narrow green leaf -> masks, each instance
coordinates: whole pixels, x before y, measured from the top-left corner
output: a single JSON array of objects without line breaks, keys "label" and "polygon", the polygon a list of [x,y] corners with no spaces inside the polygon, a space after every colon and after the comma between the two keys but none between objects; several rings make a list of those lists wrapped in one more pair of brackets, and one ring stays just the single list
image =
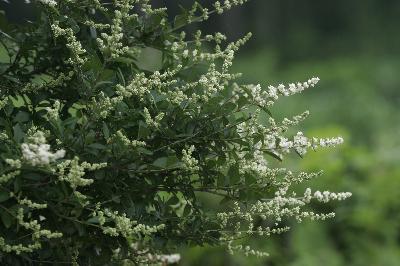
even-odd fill
[{"label": "narrow green leaf", "polygon": [[146,137],[150,135],[150,130],[148,129],[147,124],[146,124],[142,121],[140,121],[139,124],[138,138],[141,139],[147,138]]},{"label": "narrow green leaf", "polygon": [[103,134],[105,138],[105,139],[109,139],[110,135],[110,132],[108,127],[106,123],[104,121],[102,127]]},{"label": "narrow green leaf", "polygon": [[5,190],[1,190],[0,193],[0,203],[5,201],[9,199],[10,197],[9,192]]},{"label": "narrow green leaf", "polygon": [[7,229],[11,227],[13,218],[7,211],[2,209],[1,211],[0,209],[0,213],[1,219],[4,225]]},{"label": "narrow green leaf", "polygon": [[282,158],[280,157],[276,154],[270,151],[264,151],[265,153],[280,161],[281,162],[282,162]]},{"label": "narrow green leaf", "polygon": [[163,157],[156,159],[153,163],[152,165],[157,167],[160,168],[166,168],[167,166],[168,158],[166,157]]},{"label": "narrow green leaf", "polygon": [[20,125],[21,124],[16,124],[13,128],[14,136],[14,140],[18,143],[20,143],[25,135],[25,134],[22,129]]},{"label": "narrow green leaf", "polygon": [[22,123],[26,122],[30,120],[30,114],[26,112],[22,111],[19,111],[15,116],[13,120],[14,122],[18,122]]}]

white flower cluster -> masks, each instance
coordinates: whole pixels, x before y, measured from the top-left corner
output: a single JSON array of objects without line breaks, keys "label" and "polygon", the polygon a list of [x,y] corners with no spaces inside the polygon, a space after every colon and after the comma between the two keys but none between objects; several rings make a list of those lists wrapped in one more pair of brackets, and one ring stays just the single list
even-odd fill
[{"label": "white flower cluster", "polygon": [[158,115],[153,118],[151,116],[147,108],[145,106],[144,111],[144,115],[145,121],[147,125],[153,128],[159,128],[161,120],[163,119],[164,115],[162,112],[158,114]]},{"label": "white flower cluster", "polygon": [[55,39],[56,38],[63,36],[65,37],[67,41],[66,45],[67,47],[71,52],[71,58],[69,58],[68,63],[72,64],[73,65],[82,65],[86,60],[86,58],[82,57],[81,56],[81,55],[86,53],[86,51],[82,46],[82,45],[77,39],[72,29],[70,28],[66,28],[64,29],[59,26],[59,21],[55,21],[51,26]]},{"label": "white flower cluster", "polygon": [[18,169],[20,169],[22,165],[21,161],[18,159],[5,159],[5,162],[13,168]]},{"label": "white flower cluster", "polygon": [[293,145],[298,153],[302,155],[306,153],[308,148],[310,144],[307,137],[304,136],[302,132],[299,132],[294,136],[293,141]]},{"label": "white flower cluster", "polygon": [[227,55],[223,56],[224,62],[222,71],[218,71],[215,64],[211,64],[206,74],[202,75],[197,82],[201,87],[201,92],[197,93],[193,93],[190,97],[191,101],[196,101],[200,99],[206,102],[219,92],[225,89],[226,83],[235,78],[236,76],[232,74],[227,73],[228,71],[228,67],[232,64],[233,56],[233,50],[229,50],[231,51],[227,51]]},{"label": "white flower cluster", "polygon": [[[249,255],[255,256],[259,258],[265,257],[269,256],[269,253],[253,249],[250,246],[246,245],[246,246],[239,244],[241,245],[233,245],[233,241],[232,240],[228,240],[227,250],[229,254],[233,255],[236,252],[243,252],[245,256],[251,256]],[[277,229],[273,229],[270,231],[275,231],[272,233],[277,234],[278,234]],[[261,232],[260,236],[261,234],[262,236],[264,231],[259,231]],[[288,230],[282,230],[282,234],[283,232]]]},{"label": "white flower cluster", "polygon": [[198,160],[193,157],[192,154],[193,153],[195,149],[194,145],[192,145],[187,149],[182,150],[182,160],[184,164],[186,169],[190,171],[197,171],[200,169],[198,165]]},{"label": "white flower cluster", "polygon": [[241,5],[247,2],[249,0],[224,0],[222,3],[218,1],[217,0],[214,4],[215,9],[218,14],[221,14],[226,11],[230,9],[235,6],[240,5]]},{"label": "white flower cluster", "polygon": [[333,147],[342,144],[344,140],[343,139],[342,137],[337,137],[335,138],[320,138],[322,139],[313,138],[313,142],[315,145],[315,147],[313,143],[313,146],[315,149],[318,145],[321,147]]},{"label": "white flower cluster", "polygon": [[[334,200],[344,200],[352,195],[348,192],[335,193],[326,191],[322,192],[318,191],[313,194],[307,189],[303,197],[297,197],[294,191],[289,193],[289,188],[294,184],[298,184],[321,175],[321,172],[296,174],[284,168],[273,168],[269,167],[265,153],[269,154],[278,159],[282,159],[285,152],[296,151],[299,155],[303,155],[310,149],[316,149],[320,147],[331,147],[343,143],[343,138],[339,137],[333,138],[308,138],[300,131],[292,137],[288,137],[283,134],[292,126],[298,125],[309,115],[308,111],[289,119],[285,118],[279,125],[273,118],[269,118],[269,126],[259,123],[261,109],[273,105],[280,95],[289,96],[300,92],[307,88],[315,86],[320,79],[313,78],[303,83],[293,83],[288,86],[280,85],[276,87],[269,86],[268,90],[263,90],[260,85],[249,85],[241,86],[233,84],[233,100],[238,101],[240,97],[244,97],[260,108],[252,113],[249,119],[237,126],[237,132],[241,139],[245,139],[252,144],[252,150],[240,151],[240,145],[236,145],[239,153],[228,161],[227,169],[232,166],[239,166],[239,172],[242,177],[235,185],[239,186],[246,184],[248,173],[255,177],[257,186],[261,188],[268,188],[272,186],[276,191],[274,197],[267,199],[262,199],[251,205],[240,207],[238,202],[234,207],[232,211],[219,213],[218,217],[222,228],[226,229],[223,234],[224,240],[236,239],[243,233],[250,235],[254,233],[268,236],[273,233],[280,233],[289,230],[289,228],[279,227],[279,223],[288,218],[292,217],[299,222],[306,218],[313,220],[323,220],[334,217],[335,213],[316,213],[304,210],[306,205],[313,199],[324,203]],[[254,230],[255,225],[253,221],[259,218],[275,222],[276,228],[261,226]],[[239,245],[229,247],[230,251],[237,250],[243,251],[247,254],[253,254],[250,248]],[[264,137],[262,141],[257,140],[260,135]]]},{"label": "white flower cluster", "polygon": [[[188,43],[184,41],[184,33],[181,37],[181,40],[171,43],[166,44],[171,51],[176,61],[186,65],[188,60],[195,62],[206,62],[209,66],[207,71],[196,80],[182,85],[176,86],[171,90],[171,86],[164,86],[157,90],[163,95],[166,96],[168,101],[175,104],[181,104],[181,102],[185,101],[192,104],[195,104],[200,101],[206,102],[220,92],[225,89],[230,82],[240,75],[229,73],[229,69],[232,64],[235,52],[245,43],[250,39],[251,34],[247,34],[242,38],[235,42],[229,43],[224,50],[217,44],[214,52],[212,53],[203,51],[205,50],[201,48],[201,33],[199,30],[195,36],[195,48],[189,49]],[[217,34],[215,37],[208,35],[203,40],[209,40],[214,39],[219,42],[223,37]],[[222,67],[214,62],[221,59],[222,63]]]},{"label": "white flower cluster", "polygon": [[123,100],[123,96],[110,97],[106,96],[104,92],[100,92],[97,97],[92,97],[92,101],[90,105],[94,118],[98,119],[101,118],[106,118],[115,107],[115,106]]},{"label": "white flower cluster", "polygon": [[9,138],[6,132],[2,131],[0,133],[0,141],[5,141],[9,140]]},{"label": "white flower cluster", "polygon": [[[31,243],[27,244],[25,241],[24,244],[12,244],[6,243],[5,239],[0,236],[0,251],[7,253],[14,252],[18,255],[24,252],[28,253],[41,248],[42,246],[41,242],[45,237],[48,240],[55,238],[59,238],[63,236],[62,233],[57,232],[53,232],[47,229],[43,229],[39,221],[31,218],[30,214],[26,216],[31,220],[25,221],[24,213],[26,209],[21,207],[17,209],[17,213],[15,217],[17,222],[18,226],[32,232],[27,236],[31,235]],[[30,200],[26,198],[20,200],[14,193],[10,193],[10,197],[15,197],[19,205],[24,205],[32,210],[37,209],[42,209],[47,208],[47,204],[43,204],[35,203]],[[41,222],[44,217],[40,216],[39,219]]]},{"label": "white flower cluster", "polygon": [[[200,52],[200,46],[189,53],[186,42],[182,40],[178,42],[170,43],[166,44],[176,58],[177,62],[180,63],[183,57],[185,49],[188,50],[185,54],[190,54],[190,59],[194,61],[213,61],[217,59],[223,59],[222,71],[217,70],[217,66],[211,63],[207,72],[196,81],[186,83],[177,85],[178,81],[174,76],[183,68],[180,64],[171,69],[167,70],[162,73],[158,71],[146,76],[143,72],[138,73],[133,76],[132,80],[125,85],[120,84],[115,87],[117,96],[112,98],[103,96],[100,91],[100,100],[93,99],[93,109],[100,111],[93,112],[100,114],[104,119],[117,103],[125,99],[135,96],[142,102],[154,100],[149,91],[156,91],[160,97],[164,97],[169,102],[175,105],[180,105],[183,101],[195,104],[198,100],[207,101],[217,93],[225,88],[227,83],[235,78],[239,75],[227,73],[232,63],[234,52],[250,38],[251,34],[249,34],[235,42],[228,44],[226,50],[217,49],[215,53]],[[156,119],[152,119],[144,109],[145,118],[150,126],[156,127],[157,123]],[[224,38],[217,34],[214,38],[219,41]],[[202,34],[195,34],[197,36]]]},{"label": "white flower cluster", "polygon": [[49,239],[62,237],[62,233],[55,232],[51,232],[50,230],[45,229],[41,229],[41,227],[37,220],[32,220],[26,223],[23,219],[23,208],[19,208],[17,218],[18,225],[24,228],[33,232],[31,239],[33,242],[30,244],[25,245],[19,244],[8,244],[3,237],[0,237],[0,249],[2,252],[9,253],[14,252],[18,255],[22,253],[29,253],[39,249],[43,246],[40,242],[40,238],[45,238]]},{"label": "white flower cluster", "polygon": [[[267,138],[269,140],[268,144],[268,148],[272,151],[280,150],[284,153],[290,152],[290,149],[294,149],[298,154],[303,155],[307,153],[307,149],[311,147],[316,150],[319,147],[331,147],[339,145],[343,143],[343,137],[327,138],[322,138],[320,139],[315,137],[311,139],[304,136],[303,132],[298,132],[293,138],[293,140],[290,140],[282,136],[277,137],[272,135]],[[280,140],[279,141],[278,145],[276,145],[276,139]]]},{"label": "white flower cluster", "polygon": [[1,110],[5,107],[9,100],[8,97],[4,97],[6,98],[0,99],[0,110]]},{"label": "white flower cluster", "polygon": [[23,143],[21,146],[22,153],[23,155],[23,159],[28,162],[33,166],[39,165],[40,166],[46,165],[50,164],[50,163],[62,158],[65,156],[65,150],[62,149],[57,151],[54,153],[50,152],[50,145],[46,144],[31,144]]},{"label": "white flower cluster", "polygon": [[289,128],[289,127],[298,125],[299,123],[303,121],[309,116],[310,112],[308,110],[298,115],[294,116],[290,119],[286,118],[283,119],[282,124],[282,130],[285,131]]},{"label": "white flower cluster", "polygon": [[[100,206],[98,204],[95,210],[91,215],[98,218],[98,222],[103,231],[103,233],[114,237],[121,236],[127,239],[131,239],[137,235],[150,235],[159,231],[165,228],[164,224],[154,226],[150,226],[138,223],[138,222],[127,217],[125,213],[120,214],[118,211],[112,211],[108,209],[100,210]],[[110,222],[114,223],[114,226],[108,225],[104,225]]]},{"label": "white flower cluster", "polygon": [[[287,194],[288,187],[279,189],[272,198],[259,200],[248,208],[246,207],[241,208],[237,202],[232,211],[226,212],[218,213],[218,218],[222,228],[233,226],[236,228],[236,235],[240,235],[242,233],[253,234],[253,233],[269,235],[269,234],[282,232],[283,228],[278,229],[274,231],[269,227],[263,227],[255,229],[254,219],[259,218],[263,220],[269,220],[276,221],[276,226],[286,218],[293,217],[299,222],[306,218],[314,220],[323,220],[334,217],[334,213],[316,213],[303,210],[304,206],[313,198],[325,202],[332,200],[342,200],[351,196],[351,193],[330,193],[320,197],[318,192],[314,198],[306,193],[310,193],[307,190],[304,197],[296,197],[294,192],[292,196]],[[247,227],[247,230],[241,230],[246,227]]]},{"label": "white flower cluster", "polygon": [[116,132],[116,133],[112,138],[117,141],[121,143],[125,146],[129,148],[133,148],[142,147],[146,146],[146,143],[142,141],[134,140],[130,140],[126,135],[122,134],[124,133],[120,130]]},{"label": "white flower cluster", "polygon": [[[193,22],[194,22],[200,18],[203,20],[207,20],[209,17],[209,12],[207,8],[203,8],[198,2],[195,2],[190,10],[188,11],[187,22],[189,24]],[[198,13],[199,11],[200,13],[199,17],[196,17],[196,13]]]},{"label": "white flower cluster", "polygon": [[28,207],[32,209],[43,209],[47,208],[47,203],[41,204],[33,202],[30,200],[26,198],[22,199],[17,199],[18,203],[21,205],[26,205]]},{"label": "white flower cluster", "polygon": [[181,255],[179,254],[171,254],[167,255],[158,255],[156,259],[164,263],[169,264],[174,264],[178,263],[181,259]]},{"label": "white flower cluster", "polygon": [[273,85],[268,86],[268,97],[273,99],[276,100],[278,99],[278,94],[283,94],[281,95],[288,96],[293,95],[301,92],[306,89],[310,87],[314,87],[319,81],[320,79],[317,77],[313,77],[305,82],[291,83],[287,86],[281,84],[276,87],[272,86]]},{"label": "white flower cluster", "polygon": [[[38,1],[45,5],[47,5],[51,7],[55,7],[57,4],[58,3],[54,0],[40,0]],[[28,3],[27,1],[26,3]]]},{"label": "white flower cluster", "polygon": [[108,53],[107,55],[113,59],[117,58],[121,55],[129,51],[129,47],[123,45],[122,40],[124,36],[123,31],[123,20],[129,20],[133,18],[137,18],[137,14],[129,15],[129,12],[133,7],[130,0],[125,0],[121,1],[115,1],[116,5],[120,8],[114,11],[114,17],[110,26],[111,30],[111,34],[105,33],[101,33],[101,38],[96,38],[99,45],[100,50],[104,53]]},{"label": "white flower cluster", "polygon": [[58,120],[59,116],[60,109],[61,107],[60,101],[56,100],[53,105],[53,107],[46,107],[47,115],[48,115],[48,119],[55,121]]},{"label": "white flower cluster", "polygon": [[[297,197],[295,192],[290,192],[289,189],[293,184],[301,183],[314,177],[319,176],[321,172],[312,173],[310,174],[302,172],[297,175],[283,168],[281,169],[277,168],[271,169],[263,170],[264,174],[259,176],[258,184],[263,185],[264,178],[267,186],[273,185],[277,189],[274,196],[268,199],[262,199],[249,206],[242,206],[236,201],[232,210],[228,212],[222,212],[217,215],[222,228],[235,228],[228,234],[223,234],[223,239],[227,240],[239,238],[243,233],[250,235],[255,234],[268,236],[272,234],[277,234],[288,231],[289,227],[279,227],[279,225],[285,218],[293,217],[299,222],[306,218],[313,220],[323,220],[335,217],[333,213],[316,213],[304,210],[305,206],[313,199],[325,203],[334,200],[340,201],[349,198],[352,194],[348,192],[335,193],[327,191],[322,192],[317,191],[313,194],[308,187],[302,197]],[[268,226],[258,226],[255,231],[255,225],[254,221],[258,219],[275,221],[276,228],[272,228]],[[235,250],[248,251],[248,254],[258,254],[247,247],[239,246],[231,246],[229,243],[228,249],[233,252]],[[277,178],[281,173],[285,176]]]},{"label": "white flower cluster", "polygon": [[[254,86],[248,86],[248,88],[250,91],[254,101],[257,105],[262,106],[268,106],[272,104],[273,102],[268,100],[267,93],[264,91],[262,89],[260,84],[258,84]],[[245,93],[245,97],[247,97],[247,93]]]},{"label": "white flower cluster", "polygon": [[16,170],[14,171],[0,175],[0,184],[5,183],[6,183],[10,180],[19,175],[21,172],[20,170]]},{"label": "white flower cluster", "polygon": [[50,151],[50,145],[46,143],[46,140],[43,131],[38,131],[30,138],[30,142],[21,144],[22,157],[25,161],[33,166],[43,166],[48,165],[53,162],[64,157],[65,155],[65,150],[61,149],[54,153]]},{"label": "white flower cluster", "polygon": [[336,193],[328,191],[324,191],[324,192],[317,191],[312,195],[311,189],[307,188],[304,194],[304,200],[307,204],[311,199],[315,199],[320,202],[326,203],[333,200],[341,201],[346,199],[352,196],[352,193],[348,192],[344,192]]},{"label": "white flower cluster", "polygon": [[172,77],[182,68],[179,64],[174,70],[168,70],[162,73],[156,71],[148,77],[142,72],[134,75],[132,79],[127,86],[117,85],[116,90],[117,95],[123,96],[125,98],[129,98],[133,96],[137,96],[142,103],[146,98],[146,96],[150,94],[150,91],[154,89],[161,92],[161,88],[167,88],[178,82]]},{"label": "white flower cluster", "polygon": [[[57,165],[57,172],[59,180],[67,182],[71,187],[74,191],[78,187],[87,186],[93,183],[94,181],[93,179],[89,179],[83,178],[85,174],[85,170],[91,171],[103,168],[107,166],[107,163],[98,163],[92,164],[85,162],[79,164],[79,157],[74,157],[74,160],[67,160],[58,164]],[[69,169],[68,173],[65,172],[68,167]]]},{"label": "white flower cluster", "polygon": [[267,160],[265,159],[264,154],[260,149],[261,145],[261,143],[259,143],[255,145],[254,153],[252,155],[251,159],[247,159],[244,157],[248,154],[245,153],[241,154],[240,159],[240,168],[239,170],[241,174],[248,172],[253,173],[257,173],[261,176],[267,176],[270,169],[268,166]]},{"label": "white flower cluster", "polygon": [[268,86],[268,90],[263,90],[260,84],[256,85],[247,85],[242,88],[237,85],[234,89],[234,97],[237,101],[241,95],[246,98],[251,97],[256,105],[263,107],[269,107],[273,105],[278,99],[280,95],[286,96],[290,96],[299,93],[308,88],[313,87],[318,83],[320,79],[316,77],[313,77],[305,82],[291,83],[287,86],[280,84],[276,87],[272,85]]},{"label": "white flower cluster", "polygon": [[35,92],[35,93],[42,90],[46,90],[48,91],[54,88],[60,87],[64,87],[67,83],[69,81],[74,77],[75,73],[72,71],[68,71],[68,73],[57,73],[57,77],[52,78],[49,80],[43,83],[31,82],[26,83],[26,85],[21,88],[21,94],[22,92],[26,93]]}]

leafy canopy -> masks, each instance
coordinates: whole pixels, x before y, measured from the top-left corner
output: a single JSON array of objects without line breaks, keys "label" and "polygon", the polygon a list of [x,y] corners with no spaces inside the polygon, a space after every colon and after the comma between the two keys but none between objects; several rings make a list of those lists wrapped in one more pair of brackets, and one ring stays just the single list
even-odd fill
[{"label": "leafy canopy", "polygon": [[[308,111],[280,122],[272,119],[270,110],[279,97],[292,95],[315,86],[320,79],[314,77],[304,82],[264,87],[243,83],[239,80],[240,74],[230,72],[235,53],[250,38],[250,34],[230,44],[223,34],[204,35],[199,31],[193,33],[179,32],[185,25],[206,20],[213,13],[220,14],[246,1],[235,0],[218,2],[207,8],[196,2],[170,21],[167,8],[153,8],[147,0],[120,0],[111,2],[94,0],[40,0],[34,2],[39,11],[38,20],[21,26],[7,24],[3,13],[1,22],[0,107],[0,215],[3,225],[0,229],[0,262],[12,265],[31,265],[42,262],[90,265],[163,264],[179,262],[180,254],[173,254],[180,245],[225,245],[230,252],[238,251],[250,255],[264,256],[268,254],[240,244],[239,239],[256,235],[268,237],[289,230],[284,221],[291,217],[299,221],[308,218],[320,220],[333,217],[333,213],[314,213],[307,206],[313,200],[324,203],[349,197],[351,193],[313,192],[307,188],[304,193],[296,194],[294,185],[319,176],[320,172],[312,173],[296,172],[271,166],[271,161],[279,160],[292,151],[302,156],[310,149],[341,144],[342,138],[323,139],[308,138],[301,131],[294,135],[286,134],[289,127],[295,126],[307,117]],[[203,194],[213,194],[221,199],[222,207],[213,209],[205,208],[201,199]]]}]

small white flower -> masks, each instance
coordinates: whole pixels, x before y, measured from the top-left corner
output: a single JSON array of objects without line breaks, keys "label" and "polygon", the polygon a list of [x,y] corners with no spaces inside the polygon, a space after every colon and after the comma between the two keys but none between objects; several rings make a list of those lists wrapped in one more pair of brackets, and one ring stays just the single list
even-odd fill
[{"label": "small white flower", "polygon": [[[51,7],[55,7],[57,4],[58,3],[54,0],[39,0],[40,2]],[[31,1],[25,1],[27,3]]]},{"label": "small white flower", "polygon": [[167,264],[174,264],[179,262],[181,258],[180,254],[172,254],[168,255],[161,255],[159,256],[159,260],[166,263]]},{"label": "small white flower", "polygon": [[301,155],[305,154],[307,152],[307,148],[311,145],[309,141],[308,142],[308,138],[304,136],[302,132],[298,132],[296,136],[294,136],[294,141],[293,139],[294,145],[294,146],[297,152]]},{"label": "small white flower", "polygon": [[282,151],[287,153],[293,146],[293,142],[288,140],[287,138],[281,137],[280,139],[279,146],[282,150]]},{"label": "small white flower", "polygon": [[21,146],[22,158],[33,166],[37,165],[42,166],[50,164],[50,163],[62,158],[65,156],[65,150],[61,149],[54,153],[50,151],[50,145],[46,144],[46,140],[43,132],[39,131],[34,134],[34,135],[30,137],[29,143],[23,143]]},{"label": "small white flower", "polygon": [[192,171],[197,171],[200,169],[198,165],[198,160],[192,156],[193,151],[194,153],[195,147],[192,145],[187,149],[182,150],[182,160],[184,164],[186,169]]}]

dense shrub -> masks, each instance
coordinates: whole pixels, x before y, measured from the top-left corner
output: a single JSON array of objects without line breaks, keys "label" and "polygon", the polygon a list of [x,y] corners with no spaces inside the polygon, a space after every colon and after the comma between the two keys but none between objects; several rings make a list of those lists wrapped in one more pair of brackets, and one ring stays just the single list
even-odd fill
[{"label": "dense shrub", "polygon": [[[333,146],[342,142],[341,138],[308,138],[301,132],[292,135],[288,129],[298,124],[307,117],[308,111],[280,122],[272,119],[270,109],[279,97],[293,95],[316,85],[319,79],[312,78],[305,82],[263,87],[259,85],[243,84],[237,78],[241,75],[229,72],[235,53],[250,38],[250,34],[235,42],[227,42],[224,34],[205,35],[198,31],[192,34],[178,31],[185,25],[205,20],[213,13],[220,14],[246,1],[215,2],[208,10],[196,2],[171,21],[165,8],[152,8],[148,0],[123,0],[110,3],[96,0],[78,1],[39,0],[35,2],[39,10],[38,21],[21,26],[2,26],[1,43],[7,55],[0,67],[1,83],[0,152],[0,212],[3,225],[0,229],[0,259],[3,264],[18,265],[59,262],[85,265],[138,264],[165,264],[179,261],[180,255],[174,253],[179,245],[225,245],[230,252],[238,251],[248,255],[263,256],[267,254],[236,243],[238,239],[255,235],[266,236],[282,233],[290,229],[282,222],[290,217],[300,222],[306,218],[321,220],[333,217],[334,213],[313,213],[307,205],[313,200],[324,203],[349,197],[351,193],[313,192],[309,188],[297,195],[294,185],[319,176],[322,172],[306,173],[271,167],[271,160],[281,161],[286,153],[295,152],[301,157],[311,148]],[[214,194],[221,198],[225,210],[216,212],[202,207],[200,193]]]}]

